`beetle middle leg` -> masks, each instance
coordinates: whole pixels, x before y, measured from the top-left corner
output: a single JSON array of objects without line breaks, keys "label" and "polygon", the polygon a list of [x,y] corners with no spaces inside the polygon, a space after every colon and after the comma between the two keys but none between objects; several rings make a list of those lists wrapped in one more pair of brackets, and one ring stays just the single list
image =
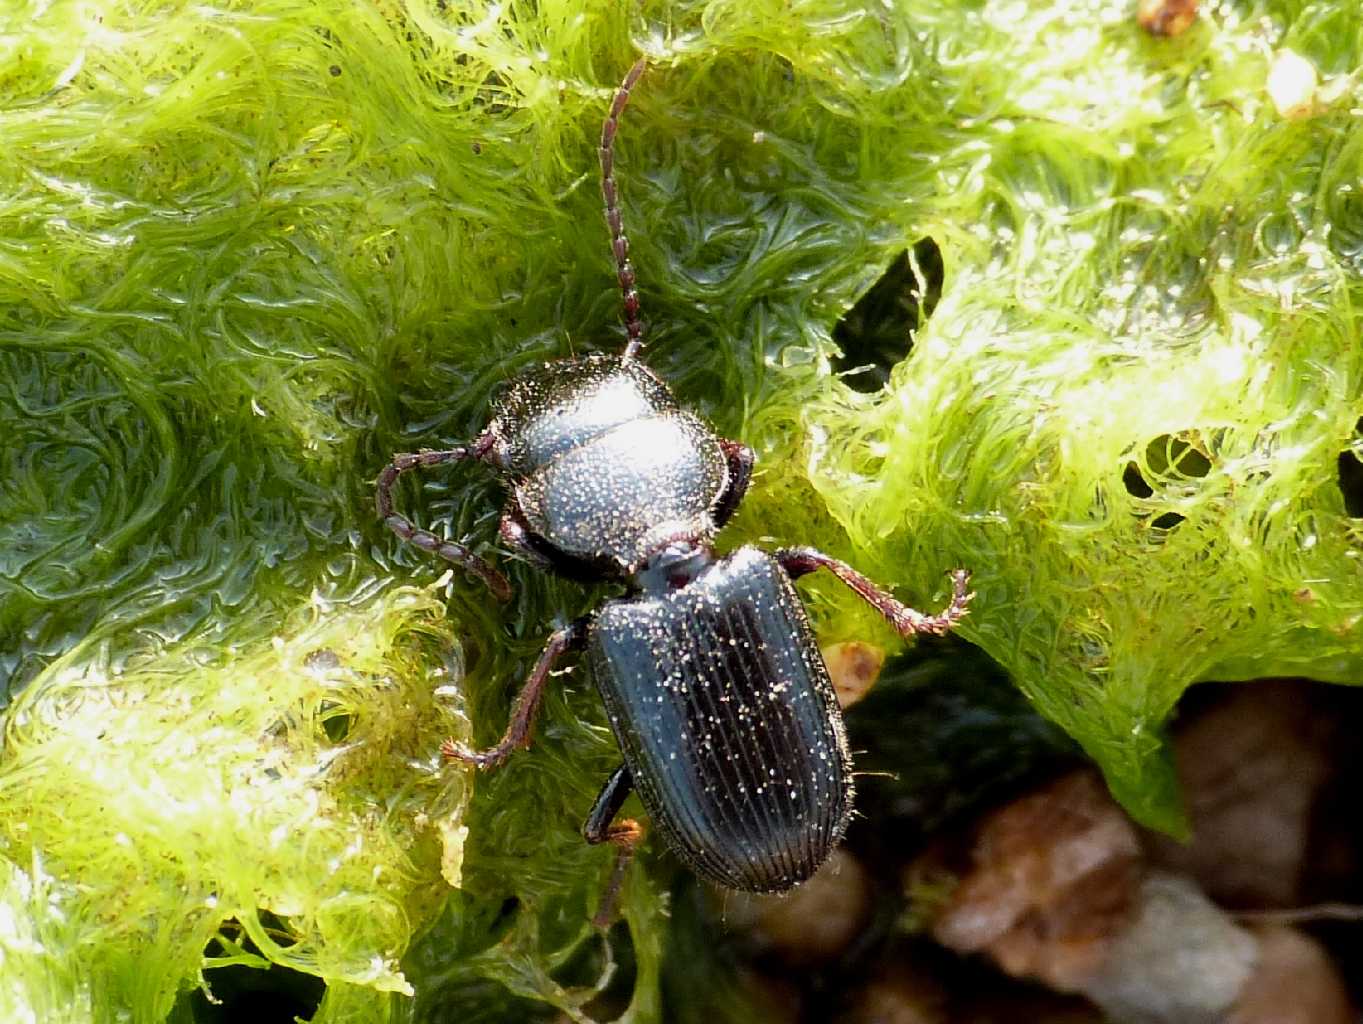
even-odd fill
[{"label": "beetle middle leg", "polygon": [[418,527],[395,509],[392,490],[397,478],[403,473],[415,468],[425,468],[469,459],[482,460],[491,445],[491,436],[486,434],[474,444],[446,450],[396,454],[379,475],[376,487],[376,507],[380,518],[400,538],[459,566],[482,580],[499,600],[506,601],[511,597],[511,586],[506,577],[464,545],[443,539],[430,531]]},{"label": "beetle middle leg", "polygon": [[633,788],[632,777],[627,766],[622,764],[612,773],[595,801],[582,830],[585,841],[593,845],[609,842],[617,847],[617,853],[611,875],[598,909],[592,920],[593,926],[605,928],[614,916],[615,903],[622,883],[625,871],[643,837],[643,826],[631,818],[614,824],[614,818],[619,812]]},{"label": "beetle middle leg", "polygon": [[582,648],[590,619],[583,617],[552,633],[514,704],[511,718],[504,736],[494,747],[481,751],[473,751],[448,738],[441,744],[441,755],[448,760],[454,760],[484,768],[497,767],[517,749],[528,745],[535,718],[542,702],[543,693],[553,667],[564,653]]},{"label": "beetle middle leg", "polygon": [[959,623],[966,614],[973,594],[968,591],[969,573],[959,568],[950,573],[953,584],[952,597],[946,609],[936,615],[928,615],[905,605],[846,564],[812,548],[803,547],[777,550],[775,558],[793,579],[825,567],[861,598],[882,614],[902,636],[907,637],[920,633],[943,635]]}]

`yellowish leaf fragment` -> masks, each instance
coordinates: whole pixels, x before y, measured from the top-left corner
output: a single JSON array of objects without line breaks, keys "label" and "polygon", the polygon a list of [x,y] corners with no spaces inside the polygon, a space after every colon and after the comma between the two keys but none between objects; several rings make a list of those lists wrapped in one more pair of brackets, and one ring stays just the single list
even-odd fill
[{"label": "yellowish leaf fragment", "polygon": [[1270,68],[1265,87],[1274,106],[1280,116],[1287,119],[1298,119],[1310,116],[1316,110],[1316,94],[1319,78],[1316,68],[1306,59],[1290,50],[1284,49],[1277,53]]}]

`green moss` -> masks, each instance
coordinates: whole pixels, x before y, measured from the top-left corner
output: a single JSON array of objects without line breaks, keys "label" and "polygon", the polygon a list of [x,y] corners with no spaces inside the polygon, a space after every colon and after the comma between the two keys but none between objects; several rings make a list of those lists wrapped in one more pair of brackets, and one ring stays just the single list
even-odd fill
[{"label": "green moss", "polygon": [[[1284,122],[1262,94],[1266,44],[1278,38],[1253,12],[1231,6],[1175,44],[1146,41],[1126,25],[1068,12],[1037,38],[988,17],[969,18],[997,74],[965,90],[964,68],[946,68],[957,119],[974,125],[973,137],[938,161],[935,188],[912,204],[906,239],[929,234],[942,248],[947,278],[940,303],[883,396],[849,416],[846,400],[832,391],[806,414],[814,441],[812,478],[841,522],[890,579],[925,580],[951,553],[974,568],[979,609],[966,633],[1006,664],[1036,705],[1085,744],[1126,806],[1145,821],[1176,831],[1180,823],[1159,729],[1184,688],[1197,680],[1291,673],[1352,682],[1360,669],[1358,521],[1347,516],[1337,470],[1362,411],[1359,334],[1359,137],[1354,90],[1313,118]],[[1294,22],[1287,41],[1312,38],[1321,72],[1359,66],[1360,18],[1312,7]]]},{"label": "green moss", "polygon": [[[428,903],[444,898],[442,878],[460,881],[467,782],[442,770],[435,752],[444,733],[461,732],[456,680],[433,687],[428,666],[433,642],[450,640],[430,592],[394,587],[351,608],[315,597],[272,640],[222,652],[184,651],[115,671],[98,663],[49,669],[10,709],[0,784],[11,910],[32,939],[5,947],[5,977],[23,987],[12,994],[6,1019],[23,1020],[25,1006],[91,1006],[101,1020],[121,1006],[135,1008],[147,1019],[164,1019],[183,984],[234,963],[282,965],[359,988],[371,1011],[386,1004],[383,993],[412,991],[397,962]],[[266,959],[247,952],[248,940]]]},{"label": "green moss", "polygon": [[[575,830],[616,756],[588,681],[574,673],[550,697],[534,748],[476,783],[437,766],[434,749],[467,711],[475,741],[491,740],[552,618],[584,611],[599,597],[513,568],[518,599],[500,610],[462,576],[433,592],[440,569],[400,546],[373,519],[371,481],[390,452],[471,437],[498,380],[549,356],[620,342],[596,184],[593,142],[612,87],[640,49],[655,58],[623,127],[618,160],[656,367],[726,432],[758,447],[762,470],[730,540],[806,541],[845,555],[922,607],[943,600],[947,568],[972,568],[978,597],[966,632],[1095,757],[1124,803],[1149,824],[1181,827],[1160,729],[1182,691],[1197,680],[1293,673],[1353,682],[1361,666],[1360,331],[1363,145],[1353,78],[1326,80],[1312,117],[1283,119],[1263,92],[1274,50],[1290,46],[1325,76],[1355,75],[1363,63],[1363,16],[1350,4],[1223,0],[1179,40],[1147,39],[1123,3],[770,2],[317,5],[313,3],[57,3],[0,12],[0,671],[7,680],[1,997],[9,1020],[191,1020],[181,994],[231,959],[292,965],[329,983],[317,1020],[437,1020],[448,1006],[478,1007],[483,1019],[522,1019],[532,1003],[580,1016],[610,958],[585,926],[610,858],[580,843]],[[943,293],[880,393],[859,395],[829,370],[833,325],[896,256],[928,236],[943,254]],[[626,885],[627,932],[608,951],[634,971],[632,1020],[655,1020],[668,859],[654,850]],[[460,469],[406,488],[404,505],[451,534],[491,540],[498,499],[486,473]],[[881,630],[844,592],[814,582],[810,601],[829,640]],[[456,898],[440,876],[441,851],[466,854]]]}]

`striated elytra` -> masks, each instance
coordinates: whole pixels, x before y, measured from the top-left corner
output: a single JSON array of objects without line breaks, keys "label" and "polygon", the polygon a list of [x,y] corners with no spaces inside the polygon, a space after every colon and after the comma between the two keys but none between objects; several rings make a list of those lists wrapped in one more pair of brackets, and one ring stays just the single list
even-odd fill
[{"label": "striated elytra", "polygon": [[748,546],[721,558],[712,551],[715,535],[734,514],[750,482],[755,454],[742,443],[718,437],[705,421],[680,407],[666,386],[640,359],[644,332],[614,176],[613,145],[620,117],[646,64],[642,59],[626,75],[604,120],[599,151],[606,219],[623,300],[627,344],[619,356],[594,355],[549,363],[510,383],[484,432],[470,446],[395,455],[378,479],[376,502],[380,518],[400,537],[479,576],[502,600],[511,596],[507,578],[467,548],[419,528],[394,508],[392,487],[403,471],[467,460],[483,461],[497,472],[510,492],[500,525],[501,539],[532,565],[570,578],[619,582],[625,594],[552,634],[516,700],[508,729],[496,747],[472,752],[448,740],[441,748],[445,758],[490,769],[527,743],[552,667],[568,651],[585,651],[624,760],[597,798],[582,831],[589,843],[615,843],[621,854],[596,921],[605,924],[627,859],[643,835],[637,822],[614,820],[631,790],[638,793],[659,834],[682,862],[713,883],[744,891],[781,892],[808,878],[827,859],[846,828],[854,802],[850,755],[834,691],[792,580],[825,567],[906,635],[946,632],[966,614],[968,574],[956,569],[950,603],[942,613],[928,616],[902,604],[847,565],[808,547],[765,552]]},{"label": "striated elytra", "polygon": [[777,893],[805,879],[827,858],[845,828],[852,806],[851,766],[841,717],[830,681],[790,579],[772,556],[749,546],[705,567],[684,587],[610,602],[600,611],[589,633],[588,655],[613,728],[643,804],[667,843],[699,873],[727,887],[748,891]]}]

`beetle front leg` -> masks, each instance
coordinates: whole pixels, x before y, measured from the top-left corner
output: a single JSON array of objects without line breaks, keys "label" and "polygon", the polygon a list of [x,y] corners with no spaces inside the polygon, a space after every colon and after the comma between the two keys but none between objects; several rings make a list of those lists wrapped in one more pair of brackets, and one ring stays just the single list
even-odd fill
[{"label": "beetle front leg", "polygon": [[504,544],[516,552],[530,564],[542,572],[552,572],[554,567],[552,561],[535,547],[531,532],[524,522],[523,516],[513,497],[499,521],[499,535]]},{"label": "beetle front leg", "polygon": [[919,633],[944,634],[957,625],[967,613],[969,601],[975,596],[968,591],[969,573],[961,568],[949,573],[953,583],[952,599],[945,610],[937,615],[927,615],[905,605],[846,564],[811,548],[790,548],[775,551],[776,559],[793,579],[825,567],[855,593],[878,611],[906,638]]},{"label": "beetle front leg", "polygon": [[584,617],[554,632],[550,638],[516,699],[508,727],[501,741],[493,747],[483,751],[472,751],[451,739],[446,739],[441,746],[441,754],[447,760],[454,760],[484,768],[496,767],[505,761],[514,750],[528,745],[535,718],[541,705],[544,689],[554,665],[564,653],[581,648],[585,641],[590,620]]},{"label": "beetle front leg", "polygon": [[376,506],[379,517],[400,538],[459,566],[482,580],[499,600],[506,601],[511,597],[511,587],[507,578],[483,559],[461,544],[446,540],[427,530],[418,527],[406,517],[395,510],[392,489],[399,475],[412,469],[430,467],[468,459],[483,459],[491,446],[491,436],[485,433],[474,445],[446,450],[396,454],[378,477],[376,487]]},{"label": "beetle front leg", "polygon": [[611,875],[598,909],[592,920],[593,926],[605,928],[614,917],[615,904],[626,869],[643,837],[643,827],[634,819],[626,819],[618,823],[612,823],[633,788],[632,777],[627,766],[623,764],[612,773],[596,800],[582,829],[585,840],[592,845],[608,842],[617,846],[617,853]]},{"label": "beetle front leg", "polygon": [[720,444],[725,455],[728,468],[728,480],[724,491],[720,496],[712,513],[716,529],[722,528],[733,516],[749,487],[756,458],[753,449],[741,442],[721,438]]}]

